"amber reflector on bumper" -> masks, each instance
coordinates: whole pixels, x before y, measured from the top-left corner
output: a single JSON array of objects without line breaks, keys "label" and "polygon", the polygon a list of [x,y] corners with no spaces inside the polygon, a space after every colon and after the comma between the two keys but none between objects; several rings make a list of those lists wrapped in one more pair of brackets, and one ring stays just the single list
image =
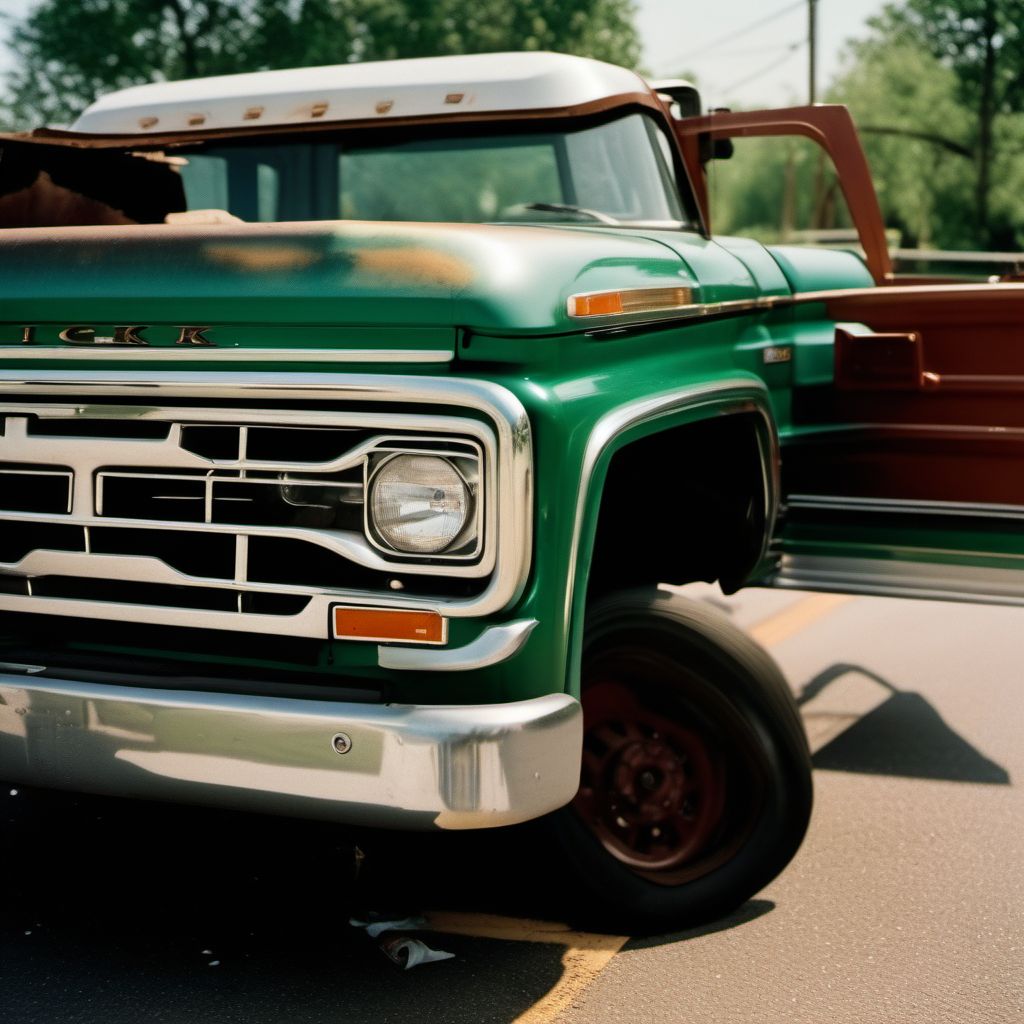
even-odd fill
[{"label": "amber reflector on bumper", "polygon": [[601,316],[630,315],[649,313],[665,313],[692,305],[693,298],[692,289],[685,287],[649,288],[577,294],[568,299],[568,312],[570,316],[580,318]]},{"label": "amber reflector on bumper", "polygon": [[406,642],[430,644],[444,644],[447,639],[447,620],[436,612],[418,611],[403,611],[369,608],[334,607],[333,612],[333,634],[336,639],[353,639],[386,642]]}]

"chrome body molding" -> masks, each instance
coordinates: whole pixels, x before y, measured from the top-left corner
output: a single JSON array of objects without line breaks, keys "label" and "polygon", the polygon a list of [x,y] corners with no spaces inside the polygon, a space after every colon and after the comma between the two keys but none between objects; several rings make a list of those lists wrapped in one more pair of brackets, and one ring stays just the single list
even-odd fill
[{"label": "chrome body molding", "polygon": [[866,559],[835,556],[783,555],[778,570],[767,581],[773,587],[908,598],[947,600],[991,604],[1024,606],[1024,576],[1019,569],[971,566],[934,562],[914,562],[906,560]]},{"label": "chrome body molding", "polygon": [[728,316],[767,311],[794,303],[794,295],[764,296],[755,298],[714,302],[700,302],[670,307],[663,310],[580,317],[571,313],[573,300],[587,293],[578,293],[567,298],[567,307],[570,316],[588,331],[627,325],[638,326],[648,323],[661,323]]},{"label": "chrome body molding", "polygon": [[[321,416],[324,423],[332,416],[362,427],[447,431],[446,423],[464,429],[482,445],[492,478],[483,527],[493,541],[478,568],[448,564],[431,569],[383,558],[360,538],[335,536],[330,546],[362,566],[403,574],[436,572],[440,575],[476,575],[489,570],[491,579],[479,594],[466,598],[415,597],[396,590],[373,592],[335,590],[314,593],[304,609],[293,615],[205,611],[159,606],[159,621],[166,625],[232,629],[291,636],[325,636],[329,604],[341,600],[369,602],[378,607],[437,611],[448,617],[486,616],[500,611],[516,601],[525,586],[532,554],[533,477],[531,429],[524,407],[507,388],[481,380],[369,374],[166,371],[154,376],[128,371],[25,370],[0,370],[0,392],[17,400],[29,395],[51,395],[51,401],[31,406],[35,415],[67,415],[70,400],[84,417],[168,418],[163,399],[196,399],[209,403],[201,412],[210,421],[239,419],[239,409],[217,410],[218,400],[308,402],[321,401],[418,406],[418,415],[383,411],[327,413],[293,408],[297,423]],[[95,618],[100,607],[103,616],[129,622],[154,622],[154,606],[113,601],[100,604],[79,598],[2,594],[0,609]],[[119,564],[135,580],[156,572],[164,583],[182,583],[180,575],[150,559],[121,558]],[[245,410],[245,417],[280,422],[288,418],[288,410]],[[146,406],[95,402],[100,399],[145,399]],[[69,571],[83,568],[60,552],[46,558],[64,559]],[[259,527],[234,528],[235,533],[260,536]],[[425,417],[425,408],[445,406],[445,413]],[[487,419],[487,426],[464,415],[467,409]],[[113,525],[90,514],[86,525]],[[30,574],[41,568],[35,564],[14,569]],[[85,452],[89,442],[72,439]],[[108,561],[103,567],[109,575],[116,567]]]},{"label": "chrome body molding", "polygon": [[272,363],[278,365],[289,362],[300,363],[435,364],[450,363],[454,358],[454,350],[352,348],[245,348],[193,345],[186,347],[114,344],[103,346],[70,345],[55,347],[20,343],[0,346],[0,358],[6,362],[28,360],[34,361],[121,362],[132,360],[147,362],[190,362]]},{"label": "chrome body molding", "polygon": [[378,649],[378,663],[382,668],[401,670],[436,672],[468,671],[488,667],[509,659],[521,649],[538,623],[537,619],[524,619],[485,629],[477,639],[461,647],[444,649],[436,648],[431,649],[382,645]]},{"label": "chrome body molding", "polygon": [[770,409],[767,387],[757,378],[737,377],[689,386],[632,402],[609,412],[598,421],[591,432],[584,455],[576,506],[568,572],[565,612],[566,629],[570,629],[582,534],[593,476],[600,459],[619,435],[641,424],[670,416],[689,409],[707,409],[709,414],[752,411],[760,415],[763,426],[759,439],[765,484],[765,515],[766,527],[761,556],[766,553],[779,505],[780,483],[780,464],[778,431]]},{"label": "chrome body molding", "polygon": [[[577,788],[583,717],[578,702],[563,693],[501,705],[457,706],[375,705],[140,689],[0,672],[0,776],[13,782],[80,791],[209,805],[404,829],[455,829],[503,826],[537,817],[570,801]],[[342,754],[333,741],[340,732],[350,742]]]},{"label": "chrome body molding", "polygon": [[787,507],[794,510],[805,509],[842,512],[868,512],[925,515],[1014,519],[1024,518],[1024,506],[944,501],[926,501],[914,499],[891,499],[792,494],[787,496],[786,503]]}]

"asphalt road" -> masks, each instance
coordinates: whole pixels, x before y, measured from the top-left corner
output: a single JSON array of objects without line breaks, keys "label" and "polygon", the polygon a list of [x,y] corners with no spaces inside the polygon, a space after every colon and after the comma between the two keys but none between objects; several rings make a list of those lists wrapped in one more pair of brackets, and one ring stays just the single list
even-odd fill
[{"label": "asphalt road", "polygon": [[[637,940],[548,932],[520,919],[546,916],[539,883],[558,871],[531,837],[359,838],[367,853],[358,868],[350,843],[331,829],[315,824],[0,788],[0,1021],[24,1024],[175,1022],[274,1024],[317,1022],[594,1022],[1018,1022],[1024,1019],[1024,676],[1021,663],[1024,609],[752,592],[722,604],[776,655],[800,698],[815,752],[817,805],[807,841],[787,872],[728,920],[698,931]],[[388,909],[440,908],[428,944],[455,953],[454,959],[400,973],[347,918],[365,907]]]}]

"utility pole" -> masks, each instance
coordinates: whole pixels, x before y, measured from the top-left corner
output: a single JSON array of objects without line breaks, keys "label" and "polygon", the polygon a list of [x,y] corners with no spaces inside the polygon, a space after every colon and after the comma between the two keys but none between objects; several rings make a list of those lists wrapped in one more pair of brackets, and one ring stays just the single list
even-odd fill
[{"label": "utility pole", "polygon": [[818,0],[808,0],[808,38],[809,60],[809,86],[808,90],[809,98],[808,102],[813,105],[816,101],[816,75],[817,21],[816,10]]}]

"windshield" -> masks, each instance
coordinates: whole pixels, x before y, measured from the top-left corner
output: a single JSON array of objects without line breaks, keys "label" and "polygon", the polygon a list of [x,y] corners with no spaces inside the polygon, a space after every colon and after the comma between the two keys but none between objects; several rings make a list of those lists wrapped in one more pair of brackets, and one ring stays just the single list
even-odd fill
[{"label": "windshield", "polygon": [[514,130],[436,135],[392,136],[385,142],[308,141],[223,143],[175,153],[186,158],[180,169],[189,209],[223,209],[245,221],[277,221],[337,219],[461,222],[534,221],[679,224],[690,220],[683,214],[668,142],[652,118],[637,112],[599,125],[573,130],[530,132]]}]

